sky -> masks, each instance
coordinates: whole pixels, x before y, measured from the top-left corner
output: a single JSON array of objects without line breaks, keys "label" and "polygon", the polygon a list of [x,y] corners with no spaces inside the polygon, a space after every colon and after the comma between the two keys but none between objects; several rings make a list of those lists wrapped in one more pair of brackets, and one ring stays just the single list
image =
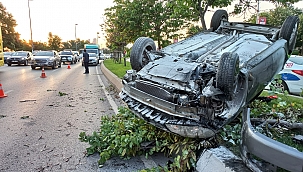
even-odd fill
[{"label": "sky", "polygon": [[[29,4],[31,17],[32,35],[33,41],[47,42],[49,32],[60,37],[63,41],[74,40],[76,32],[76,37],[82,40],[92,40],[97,37],[97,32],[99,32],[99,37],[98,42],[102,44],[105,39],[101,31],[100,23],[101,25],[103,22],[104,9],[113,6],[113,0],[29,0]],[[21,39],[30,40],[30,24],[29,15],[28,0],[1,0],[2,4],[6,7],[6,11],[12,14],[18,25],[14,28],[20,35]],[[275,8],[270,2],[263,2],[260,0],[260,12]],[[217,9],[211,9],[206,14],[205,18],[207,26],[209,26],[212,14]],[[243,22],[243,16],[239,16],[235,17],[230,17],[228,21]],[[303,0],[298,3],[294,4],[294,6],[301,8],[303,7]],[[226,9],[230,13],[233,9],[233,5],[222,9]],[[75,24],[79,24],[76,27]]]},{"label": "sky", "polygon": [[[112,0],[29,0],[29,9],[28,6],[28,0],[1,0],[1,2],[6,9],[6,11],[12,14],[18,25],[15,28],[16,32],[20,33],[21,39],[30,40],[30,27],[29,10],[30,8],[31,19],[32,35],[33,41],[47,42],[49,32],[60,37],[62,41],[75,40],[75,34],[76,32],[76,37],[82,40],[92,40],[97,37],[97,32],[99,32],[99,36],[102,37],[100,24],[103,24],[103,19],[104,9],[112,6],[113,4]],[[99,43],[104,37],[97,39]],[[75,24],[79,24],[76,27]]]}]

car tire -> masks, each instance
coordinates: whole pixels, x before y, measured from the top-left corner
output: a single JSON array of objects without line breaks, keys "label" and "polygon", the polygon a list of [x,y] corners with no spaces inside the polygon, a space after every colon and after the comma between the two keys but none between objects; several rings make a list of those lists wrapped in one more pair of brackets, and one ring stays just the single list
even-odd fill
[{"label": "car tire", "polygon": [[283,92],[287,91],[289,94],[289,89],[286,83],[285,84],[285,80],[284,82],[283,79],[281,83],[278,83],[278,81],[275,82],[274,86],[277,90],[277,87],[279,90],[279,87],[282,91]]},{"label": "car tire", "polygon": [[56,61],[54,61],[53,64],[52,69],[55,69],[56,67]]},{"label": "car tire", "polygon": [[9,63],[6,65],[11,66],[11,64]]},{"label": "car tire", "polygon": [[216,10],[216,11],[213,15],[211,19],[210,28],[212,28],[211,32],[212,31],[216,31],[219,27],[221,24],[221,20],[225,19],[226,20],[228,21],[228,14],[226,10]]},{"label": "car tire", "polygon": [[61,67],[62,62],[60,61],[58,65],[58,68],[62,68]]},{"label": "car tire", "polygon": [[154,42],[151,38],[145,37],[139,37],[135,42],[131,50],[130,55],[130,61],[132,69],[133,69],[137,71],[141,70],[144,66],[150,62],[151,60],[148,56],[148,52],[153,51],[151,50],[156,50],[156,46]]},{"label": "car tire", "polygon": [[28,61],[26,60],[25,59],[24,66],[28,66]]},{"label": "car tire", "polygon": [[36,67],[35,66],[31,66],[31,69],[35,69]]},{"label": "car tire", "polygon": [[295,46],[297,34],[298,30],[299,20],[298,16],[288,16],[283,23],[283,24],[280,31],[279,36],[279,37],[284,39],[287,40],[288,52],[290,54],[291,54]]},{"label": "car tire", "polygon": [[223,53],[219,61],[218,70],[216,76],[216,80],[217,88],[219,88],[225,94],[226,100],[231,101],[234,95],[234,89],[235,91],[237,87],[237,83],[240,69],[239,64],[239,57],[237,53],[226,52],[224,53]]}]

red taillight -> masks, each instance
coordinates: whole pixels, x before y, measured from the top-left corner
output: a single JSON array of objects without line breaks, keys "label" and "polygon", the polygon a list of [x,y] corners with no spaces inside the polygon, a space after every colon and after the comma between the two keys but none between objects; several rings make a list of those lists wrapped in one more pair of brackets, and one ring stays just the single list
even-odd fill
[{"label": "red taillight", "polygon": [[303,76],[303,70],[293,70],[291,71],[299,75]]}]

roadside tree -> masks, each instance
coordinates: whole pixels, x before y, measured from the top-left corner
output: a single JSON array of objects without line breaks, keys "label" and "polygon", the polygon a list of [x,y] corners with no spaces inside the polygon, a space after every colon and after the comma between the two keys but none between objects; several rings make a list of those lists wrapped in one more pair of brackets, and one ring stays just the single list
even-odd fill
[{"label": "roadside tree", "polygon": [[62,40],[59,36],[51,34],[53,33],[51,32],[49,32],[48,39],[48,45],[50,49],[54,50],[59,51],[63,46],[61,42]]},{"label": "roadside tree", "polygon": [[[295,15],[299,16],[300,20],[300,24],[299,25],[297,38],[296,43],[296,47],[301,47],[301,54],[303,54],[302,50],[303,48],[303,40],[302,42],[303,36],[303,13],[302,9],[296,8],[292,6],[287,6],[279,5],[281,6],[277,6],[275,9],[260,13],[259,16],[266,17],[266,24],[276,26],[281,26],[286,18],[291,15]],[[253,15],[245,22],[256,23],[256,15]]]},{"label": "roadside tree", "polygon": [[12,14],[8,12],[7,11],[7,10],[0,1],[0,19],[1,27],[3,42],[3,46],[12,50],[16,50],[16,49],[20,48],[21,44],[20,43],[20,34],[17,32],[16,32],[14,28],[17,26],[16,20],[14,19]]},{"label": "roadside tree", "polygon": [[198,21],[198,15],[194,15],[196,11],[189,10],[187,5],[176,1],[162,0],[164,1],[152,0],[141,0],[125,1],[115,0],[116,5],[112,7],[105,10],[106,11],[105,15],[107,19],[105,22],[107,35],[107,39],[108,47],[112,48],[121,46],[121,43],[130,43],[135,41],[138,37],[143,36],[150,37],[156,41],[157,41],[158,47],[164,46],[169,43],[165,40],[174,39],[185,33],[177,32],[188,26],[194,21]]}]

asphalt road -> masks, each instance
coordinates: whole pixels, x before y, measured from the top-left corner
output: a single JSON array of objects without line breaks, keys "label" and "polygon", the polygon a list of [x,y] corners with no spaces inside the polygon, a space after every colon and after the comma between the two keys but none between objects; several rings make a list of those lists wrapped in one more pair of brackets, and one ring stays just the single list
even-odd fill
[{"label": "asphalt road", "polygon": [[164,166],[165,162],[163,155],[156,155],[147,160],[143,157],[136,157],[126,161],[116,158],[112,158],[101,168],[99,168],[97,162],[99,158],[98,154],[86,157],[86,149],[89,145],[78,140],[79,133],[83,131],[90,134],[94,131],[98,131],[100,124],[100,116],[105,115],[112,115],[116,113],[118,107],[123,105],[118,96],[110,84],[105,78],[102,73],[99,66],[90,66],[90,74],[87,75],[83,74],[84,70],[80,63],[71,65],[71,69],[67,69],[67,65],[62,65],[62,68],[52,70],[45,67],[45,72],[46,78],[41,78],[42,73],[41,69],[32,70],[29,66],[6,66],[0,67],[0,82],[7,97],[0,99],[0,171],[7,172],[61,171],[74,171],[85,172],[96,171],[100,172],[107,171],[135,171],[160,164]]}]

